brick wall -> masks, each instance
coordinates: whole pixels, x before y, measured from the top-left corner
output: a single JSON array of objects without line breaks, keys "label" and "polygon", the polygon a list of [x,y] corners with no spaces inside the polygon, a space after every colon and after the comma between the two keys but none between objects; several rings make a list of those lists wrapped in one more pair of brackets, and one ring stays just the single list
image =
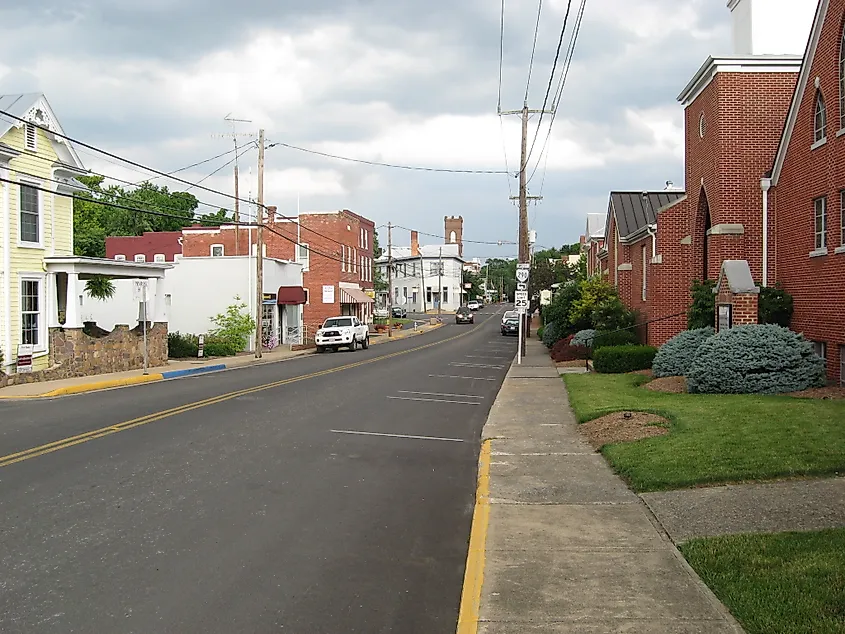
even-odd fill
[{"label": "brick wall", "polygon": [[[815,57],[811,62],[810,80],[801,97],[796,126],[787,149],[786,158],[779,180],[770,197],[770,208],[775,221],[776,278],[793,297],[795,309],[791,326],[793,330],[803,333],[808,340],[826,342],[828,379],[840,382],[839,347],[845,345],[845,253],[836,253],[837,248],[842,246],[842,216],[840,193],[845,187],[845,136],[836,136],[841,126],[837,68],[845,0],[831,0]],[[827,255],[808,257],[815,246],[814,199],[827,196]],[[825,98],[827,114],[826,144],[812,151],[816,92],[814,81],[817,76],[820,81],[821,91]]]},{"label": "brick wall", "polygon": [[657,250],[662,263],[652,265],[648,297],[650,319],[659,320],[649,325],[647,344],[660,346],[686,328],[686,316],[668,317],[686,311],[691,301],[690,292],[692,277],[689,266],[690,245],[684,243],[684,238],[688,235],[689,221],[691,215],[688,198],[660,212],[657,216]]},{"label": "brick wall", "polygon": [[718,306],[721,304],[730,304],[732,307],[732,326],[750,325],[758,323],[758,301],[759,295],[750,293],[734,294],[726,282],[719,291],[717,295],[716,306],[716,310],[714,314],[714,324],[718,324]]}]

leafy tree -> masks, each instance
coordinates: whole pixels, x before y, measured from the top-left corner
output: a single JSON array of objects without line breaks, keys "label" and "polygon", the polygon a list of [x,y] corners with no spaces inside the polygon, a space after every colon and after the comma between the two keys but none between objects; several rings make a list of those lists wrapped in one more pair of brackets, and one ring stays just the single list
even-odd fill
[{"label": "leafy tree", "polygon": [[601,305],[614,298],[618,298],[617,291],[610,283],[600,278],[594,277],[580,282],[580,298],[573,303],[569,316],[570,323],[581,325],[585,322],[589,322],[586,328],[592,327],[592,320],[593,312]]},{"label": "leafy tree", "polygon": [[[190,225],[197,220],[195,213],[199,202],[194,195],[186,192],[170,192],[167,187],[146,182],[132,189],[115,186],[103,187],[103,176],[80,176],[79,180],[88,187],[88,191],[76,193],[74,197],[74,254],[82,256],[105,257],[105,238],[109,236],[129,236],[140,235],[145,231],[174,231]],[[140,209],[136,211],[114,207],[108,204]],[[216,218],[220,212],[211,216]]]},{"label": "leafy tree", "polygon": [[498,289],[501,281],[505,298],[512,299],[516,288],[516,269],[517,259],[512,259],[492,258],[487,260],[487,277],[492,287]]},{"label": "leafy tree", "polygon": [[697,280],[693,282],[691,289],[692,302],[687,312],[688,328],[691,330],[713,326],[715,321],[715,312],[716,298],[713,292],[716,283],[715,280],[707,280],[703,282]]},{"label": "leafy tree", "polygon": [[211,318],[215,328],[208,334],[222,341],[236,346],[238,351],[243,350],[247,345],[249,335],[255,331],[255,322],[247,309],[247,304],[243,302],[239,296],[234,296],[235,302],[227,307],[226,311]]},{"label": "leafy tree", "polygon": [[[472,271],[468,270],[464,270],[462,276],[462,281],[464,285],[464,289],[467,293],[467,299],[473,299],[483,295],[483,278]],[[465,285],[469,283],[471,287],[467,289]]]},{"label": "leafy tree", "polygon": [[785,292],[779,282],[773,287],[760,287],[760,292],[758,300],[758,319],[760,324],[775,324],[786,328],[790,325],[794,308],[792,296]]},{"label": "leafy tree", "polygon": [[[373,278],[375,292],[388,292],[388,286],[387,282],[384,278],[381,268],[374,265]],[[379,246],[378,232],[374,230],[373,239],[373,252],[374,260],[379,259],[383,254],[383,249]]]},{"label": "leafy tree", "polygon": [[596,330],[607,332],[631,328],[636,324],[637,318],[637,314],[626,306],[624,304],[618,296],[613,296],[600,303],[593,311],[591,315],[593,326]]},{"label": "leafy tree", "polygon": [[220,210],[212,214],[206,214],[201,216],[199,220],[204,224],[213,225],[232,223],[234,220],[234,214],[225,209],[221,208]]}]

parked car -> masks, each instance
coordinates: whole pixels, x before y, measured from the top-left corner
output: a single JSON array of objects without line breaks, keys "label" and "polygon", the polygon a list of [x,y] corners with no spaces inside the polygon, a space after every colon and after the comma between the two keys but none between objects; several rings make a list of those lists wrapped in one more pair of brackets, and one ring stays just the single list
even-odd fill
[{"label": "parked car", "polygon": [[517,313],[517,315],[503,319],[501,327],[501,333],[503,336],[510,335],[519,335],[519,317]]},{"label": "parked car", "polygon": [[513,310],[515,311],[506,311],[503,315],[501,324],[504,325],[507,320],[510,319],[518,319],[519,316],[518,311]]},{"label": "parked car", "polygon": [[374,317],[377,318],[387,318],[389,313],[387,307],[379,307],[374,310]]},{"label": "parked car", "polygon": [[395,318],[407,318],[407,310],[400,306],[392,306],[392,316]]},{"label": "parked car", "polygon": [[461,306],[456,312],[456,324],[463,323],[474,323],[474,316],[471,310],[465,306]]},{"label": "parked car", "polygon": [[339,316],[326,319],[322,326],[317,331],[315,335],[316,352],[321,353],[328,349],[335,351],[342,347],[348,347],[350,351],[356,351],[359,345],[366,350],[369,346],[369,327],[353,316]]},{"label": "parked car", "polygon": [[481,306],[477,300],[470,300],[467,304],[467,308],[468,308],[472,311],[476,311],[480,309]]}]

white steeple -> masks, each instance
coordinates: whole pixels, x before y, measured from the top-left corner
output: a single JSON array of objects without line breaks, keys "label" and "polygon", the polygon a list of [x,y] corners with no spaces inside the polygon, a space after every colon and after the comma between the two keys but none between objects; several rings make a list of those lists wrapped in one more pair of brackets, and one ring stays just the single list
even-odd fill
[{"label": "white steeple", "polygon": [[745,56],[752,55],[803,55],[812,26],[818,0],[728,0],[727,5],[732,14],[733,54]]}]

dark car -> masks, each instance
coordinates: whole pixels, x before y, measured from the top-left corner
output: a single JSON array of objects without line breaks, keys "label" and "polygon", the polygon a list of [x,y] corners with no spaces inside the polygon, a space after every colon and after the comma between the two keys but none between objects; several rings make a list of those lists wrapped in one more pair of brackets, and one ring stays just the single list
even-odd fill
[{"label": "dark car", "polygon": [[474,323],[474,316],[471,310],[465,306],[461,306],[456,312],[456,323]]},{"label": "dark car", "polygon": [[407,318],[407,310],[400,306],[393,306],[392,309],[392,316],[395,318]]},{"label": "dark car", "polygon": [[501,333],[503,336],[508,335],[519,335],[519,322],[518,317],[508,317],[502,321],[501,328]]}]

